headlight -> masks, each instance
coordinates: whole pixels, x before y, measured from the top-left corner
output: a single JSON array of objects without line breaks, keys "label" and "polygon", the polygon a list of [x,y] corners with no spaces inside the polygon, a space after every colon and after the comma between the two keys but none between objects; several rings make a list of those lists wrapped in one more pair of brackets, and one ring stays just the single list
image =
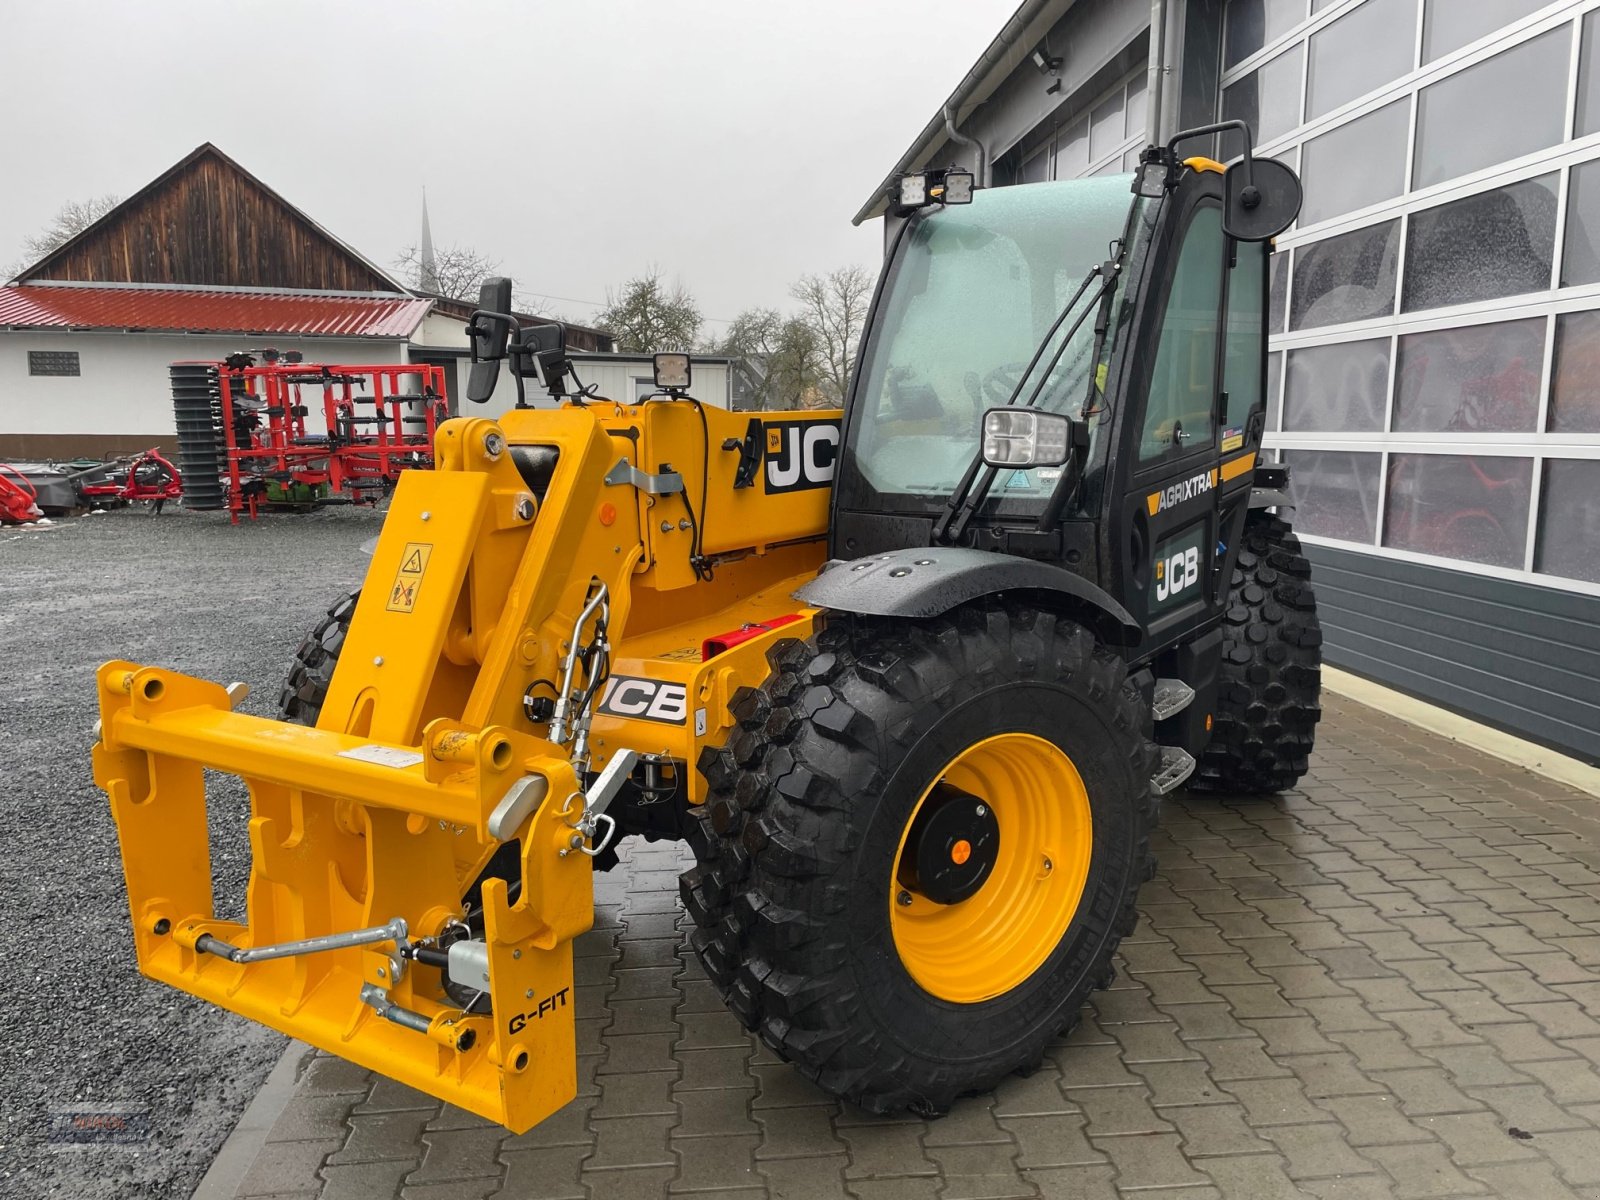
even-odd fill
[{"label": "headlight", "polygon": [[1023,469],[1038,466],[1060,466],[1068,460],[1072,420],[1064,415],[1015,407],[1002,407],[986,410],[982,424],[982,458],[989,467]]}]

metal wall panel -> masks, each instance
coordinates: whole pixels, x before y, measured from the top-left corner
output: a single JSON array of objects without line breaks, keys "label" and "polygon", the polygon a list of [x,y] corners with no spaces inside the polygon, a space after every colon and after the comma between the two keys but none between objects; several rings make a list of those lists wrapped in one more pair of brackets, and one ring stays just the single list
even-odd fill
[{"label": "metal wall panel", "polygon": [[1327,662],[1594,763],[1600,763],[1600,597],[1318,545],[1307,546],[1326,638]]}]

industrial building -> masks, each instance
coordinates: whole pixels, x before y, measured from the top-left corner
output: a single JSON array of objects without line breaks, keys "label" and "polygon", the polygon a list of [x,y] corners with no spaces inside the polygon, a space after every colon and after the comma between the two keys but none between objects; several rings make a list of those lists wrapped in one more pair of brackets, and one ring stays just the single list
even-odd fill
[{"label": "industrial building", "polygon": [[[1297,224],[1277,240],[1272,265],[1267,453],[1292,465],[1298,527],[1313,562],[1330,663],[1592,762],[1600,761],[1600,56],[1596,0],[1026,0],[861,206],[856,222],[884,216],[892,183],[903,171],[962,163],[990,186],[1128,172],[1146,143],[1219,120],[1241,118],[1254,128],[1257,154],[1282,158],[1301,172],[1307,196]],[[1186,143],[1184,153],[1235,157],[1237,141]]]}]

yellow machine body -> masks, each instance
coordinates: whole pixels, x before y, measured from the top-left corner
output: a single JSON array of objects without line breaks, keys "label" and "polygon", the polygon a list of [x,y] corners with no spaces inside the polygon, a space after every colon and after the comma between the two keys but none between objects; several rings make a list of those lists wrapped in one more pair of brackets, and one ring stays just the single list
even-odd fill
[{"label": "yellow machine body", "polygon": [[[118,824],[139,967],[148,975],[521,1132],[563,1106],[577,1091],[571,940],[592,925],[591,849],[578,825],[585,789],[571,756],[525,708],[525,697],[561,679],[563,659],[586,601],[602,583],[610,600],[611,683],[592,718],[592,773],[624,749],[686,764],[676,782],[692,804],[705,799],[696,761],[730,734],[732,696],[765,680],[772,646],[810,632],[815,614],[791,596],[823,563],[838,412],[742,414],[665,399],[631,407],[604,402],[446,422],[437,433],[435,471],[406,473],[398,485],[315,729],[233,712],[233,689],[157,667],[112,661],[98,672],[101,726],[93,768]],[[502,844],[519,845],[520,889],[495,876],[481,887],[489,1012],[479,1015],[444,991],[442,968],[403,958],[395,938],[258,961],[236,961],[207,947],[259,948],[403,922],[409,938],[429,942],[463,919],[463,895]],[[249,788],[251,867],[244,923],[218,919],[213,904],[206,773],[236,776]],[[706,658],[703,639],[742,629],[747,639]],[[535,800],[511,829],[497,816],[517,795]],[[384,1006],[412,1015],[409,1027],[384,1016]],[[680,490],[652,491],[675,474]]]}]

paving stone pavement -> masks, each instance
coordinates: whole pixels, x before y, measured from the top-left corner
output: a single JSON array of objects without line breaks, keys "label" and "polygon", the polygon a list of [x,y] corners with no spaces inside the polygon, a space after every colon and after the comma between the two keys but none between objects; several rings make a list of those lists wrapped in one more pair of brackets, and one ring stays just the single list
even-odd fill
[{"label": "paving stone pavement", "polygon": [[557,1115],[521,1137],[329,1057],[309,1057],[294,1094],[238,1188],[239,1197],[616,1200],[686,1194],[728,1200],[1063,1198],[1403,1200],[1473,1196],[1600,1199],[1600,801],[1336,696],[1326,696],[1320,747],[1301,790],[1272,799],[1171,798],[1158,836],[1159,874],[1142,894],[1142,921],[1122,949],[1119,977],[1034,1074],[962,1102],[941,1121],[872,1117],[823,1095],[748,1036],[722,1007],[686,944],[675,879],[685,860],[674,845],[629,844],[623,868],[597,879],[597,927],[578,942],[580,1096]]}]

